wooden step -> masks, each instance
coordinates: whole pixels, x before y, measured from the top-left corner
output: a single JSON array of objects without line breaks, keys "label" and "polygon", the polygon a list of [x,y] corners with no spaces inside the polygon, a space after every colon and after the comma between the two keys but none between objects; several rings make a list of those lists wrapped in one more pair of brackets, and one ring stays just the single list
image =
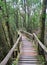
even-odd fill
[{"label": "wooden step", "polygon": [[36,60],[37,56],[29,56],[21,55],[20,58],[28,59],[26,58],[30,59],[35,58]]},{"label": "wooden step", "polygon": [[40,61],[19,61],[19,63],[24,63],[35,64],[39,63],[40,65]]},{"label": "wooden step", "polygon": [[30,59],[21,59],[18,61],[39,61],[39,59],[35,59],[34,58]]},{"label": "wooden step", "polygon": [[26,64],[30,65],[28,64],[36,65],[40,64],[39,65],[42,63],[40,61],[36,60],[35,61],[33,60],[34,61],[30,60],[26,61],[28,60],[24,61],[26,60],[19,60],[19,63],[21,63],[21,65],[26,65]]},{"label": "wooden step", "polygon": [[28,64],[18,63],[18,65],[43,65],[41,64]]}]

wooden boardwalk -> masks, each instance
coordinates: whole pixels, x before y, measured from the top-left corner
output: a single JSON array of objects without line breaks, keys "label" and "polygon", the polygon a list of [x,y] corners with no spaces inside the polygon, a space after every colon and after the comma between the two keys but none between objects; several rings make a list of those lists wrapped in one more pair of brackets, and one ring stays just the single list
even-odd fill
[{"label": "wooden boardwalk", "polygon": [[37,59],[38,54],[37,53],[36,49],[33,44],[32,41],[31,41],[24,35],[22,35],[22,44],[21,51],[21,55],[19,59],[18,65],[43,65],[39,62],[41,61]]}]

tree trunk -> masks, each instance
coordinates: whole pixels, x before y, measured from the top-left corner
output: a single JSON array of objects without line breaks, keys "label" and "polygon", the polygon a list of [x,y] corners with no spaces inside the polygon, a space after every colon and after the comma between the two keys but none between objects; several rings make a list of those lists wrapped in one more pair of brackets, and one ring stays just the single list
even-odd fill
[{"label": "tree trunk", "polygon": [[24,7],[24,13],[25,11],[24,20],[23,25],[26,29],[26,0],[24,0],[24,5],[23,3]]},{"label": "tree trunk", "polygon": [[30,13],[29,6],[27,7],[28,13],[28,24],[27,31],[31,33],[30,22]]},{"label": "tree trunk", "polygon": [[43,4],[41,17],[41,35],[40,39],[43,44],[44,44],[44,38],[45,28],[45,24],[46,12],[46,0],[43,0]]},{"label": "tree trunk", "polygon": [[0,63],[2,61],[9,51],[10,49],[10,47],[6,40],[6,36],[5,36],[4,32],[1,21],[0,19]]},{"label": "tree trunk", "polygon": [[[10,42],[13,43],[13,42],[11,42],[11,40],[8,41],[8,38],[10,39],[10,37],[5,35],[7,35],[7,32],[8,32],[8,35],[10,35],[10,33],[9,33],[10,31],[8,31],[9,28],[7,26],[4,26],[4,23],[8,22],[9,23],[8,18],[10,17],[8,15],[7,7],[6,7],[6,0],[4,0],[5,6],[6,7],[6,11],[7,13],[6,14],[7,14],[6,18],[7,17],[7,21],[5,20],[5,17],[4,17],[5,16],[3,8],[1,10],[2,11],[2,16],[3,18],[2,19],[0,18],[1,19],[1,22],[0,22],[0,49],[1,49],[1,53],[0,53],[0,63],[5,57],[7,54],[9,52],[10,48],[11,47],[10,44],[9,44]],[[8,61],[7,65],[11,65],[12,64],[12,60],[11,59]],[[4,20],[2,23],[2,19]],[[4,21],[6,21],[6,22],[4,22]],[[7,28],[5,29],[5,28]],[[7,29],[7,31],[6,30]],[[12,37],[12,35],[11,36]],[[3,1],[3,0],[2,0]]]},{"label": "tree trunk", "polygon": [[6,16],[7,14],[6,19],[7,17],[6,25],[8,30],[9,40],[10,38],[10,43],[11,47],[12,47],[14,43],[13,40],[10,29],[9,22],[9,15],[6,3],[6,0],[4,0],[5,5],[6,9]]},{"label": "tree trunk", "polygon": [[[44,41],[45,29],[45,24],[46,12],[46,4],[47,0],[43,0],[43,3],[41,16],[41,31],[40,36],[40,40],[44,45]],[[39,48],[39,54],[42,54],[45,59],[45,57],[44,52],[42,48],[40,46]]]},{"label": "tree trunk", "polygon": [[[19,15],[18,12],[19,14],[18,9],[17,7],[16,10],[14,13],[14,19],[16,26],[16,28],[19,28],[18,23],[19,23],[18,20]],[[13,7],[14,7],[14,6],[13,5]]]}]

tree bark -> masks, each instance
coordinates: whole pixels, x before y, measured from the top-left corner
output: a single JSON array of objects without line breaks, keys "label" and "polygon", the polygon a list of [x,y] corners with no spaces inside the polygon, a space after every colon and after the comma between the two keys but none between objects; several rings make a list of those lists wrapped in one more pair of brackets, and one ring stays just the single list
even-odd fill
[{"label": "tree bark", "polygon": [[26,29],[26,0],[24,0],[24,5],[23,3],[24,7],[24,11],[25,13],[24,16],[24,20],[23,25]]},{"label": "tree bark", "polygon": [[[46,4],[47,0],[43,0],[42,10],[41,17],[41,21],[40,19],[41,25],[41,31],[40,36],[40,40],[44,45],[44,41],[45,31],[45,24],[46,12]],[[38,50],[39,48],[39,54],[43,55],[44,59],[45,57],[44,51],[39,45]]]}]

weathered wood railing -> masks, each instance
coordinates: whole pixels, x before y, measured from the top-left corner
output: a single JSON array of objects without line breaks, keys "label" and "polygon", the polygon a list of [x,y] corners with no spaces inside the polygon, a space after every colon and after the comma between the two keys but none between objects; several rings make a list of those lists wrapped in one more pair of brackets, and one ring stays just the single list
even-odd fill
[{"label": "weathered wood railing", "polygon": [[[42,50],[43,51],[44,51],[45,58],[46,60],[46,64],[47,62],[47,47],[40,41],[35,33],[33,33],[34,43],[36,43],[36,44],[38,48],[38,52],[41,53],[42,53],[43,56]],[[39,48],[40,46],[40,50]]]},{"label": "weathered wood railing", "polygon": [[16,42],[10,50],[6,56],[0,64],[1,65],[6,65],[8,61],[12,55],[16,47],[18,47],[19,50],[19,43],[21,39],[21,35],[20,35]]},{"label": "weathered wood railing", "polygon": [[29,33],[30,32],[23,31],[21,30],[20,32],[25,34],[25,35],[31,39],[33,39],[33,34]]},{"label": "weathered wood railing", "polygon": [[34,39],[35,41],[36,39],[35,43],[36,41],[47,54],[47,49],[45,45],[43,44],[42,43],[38,38],[35,33],[33,33]]},{"label": "weathered wood railing", "polygon": [[[31,34],[31,33],[24,31],[20,31],[23,33],[27,36],[33,40],[37,47],[38,52],[40,52],[42,48],[43,50],[45,55],[46,63],[47,61],[47,48],[39,39],[35,33]],[[38,47],[39,49],[39,45],[41,47],[40,51],[39,51]]]}]

